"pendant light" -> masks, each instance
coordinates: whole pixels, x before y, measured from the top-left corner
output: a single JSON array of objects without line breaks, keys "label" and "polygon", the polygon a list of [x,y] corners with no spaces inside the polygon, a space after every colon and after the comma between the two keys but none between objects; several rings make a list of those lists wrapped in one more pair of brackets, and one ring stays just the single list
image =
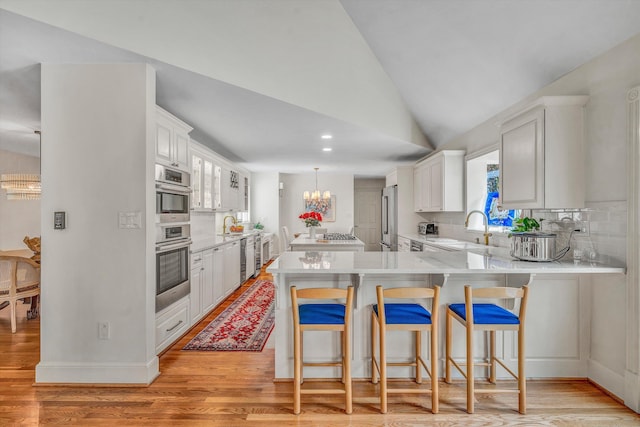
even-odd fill
[{"label": "pendant light", "polygon": [[[39,200],[41,195],[41,182],[40,175],[36,174],[12,173],[0,175],[0,188],[6,190],[7,200]],[[33,133],[39,135],[41,144],[41,132],[37,130]]]},{"label": "pendant light", "polygon": [[308,202],[311,201],[328,201],[331,197],[330,191],[325,191],[321,193],[318,189],[318,180],[317,175],[319,167],[314,168],[315,172],[315,179],[316,181],[315,190],[311,191],[305,191],[303,194],[304,200]]}]

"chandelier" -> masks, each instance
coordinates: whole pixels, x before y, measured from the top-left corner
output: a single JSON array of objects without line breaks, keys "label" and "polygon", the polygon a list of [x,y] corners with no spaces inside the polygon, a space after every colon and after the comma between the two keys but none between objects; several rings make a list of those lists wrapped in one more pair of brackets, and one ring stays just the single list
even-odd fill
[{"label": "chandelier", "polygon": [[41,189],[40,175],[34,174],[2,174],[0,177],[0,188],[6,190],[8,200],[36,200],[40,199]]},{"label": "chandelier", "polygon": [[315,172],[315,177],[316,183],[315,190],[311,192],[306,190],[303,194],[304,200],[308,202],[311,201],[328,201],[331,197],[330,191],[325,191],[321,193],[318,189],[318,180],[317,175],[319,167],[314,168]]}]

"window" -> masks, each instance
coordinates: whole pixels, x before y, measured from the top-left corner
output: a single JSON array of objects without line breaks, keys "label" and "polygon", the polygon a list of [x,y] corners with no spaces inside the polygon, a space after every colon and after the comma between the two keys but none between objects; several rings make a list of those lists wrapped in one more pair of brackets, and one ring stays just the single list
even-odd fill
[{"label": "window", "polygon": [[[503,211],[498,209],[499,193],[499,151],[494,148],[476,155],[467,157],[466,168],[466,199],[467,213],[473,210],[478,210],[483,212],[487,215],[489,227],[492,231],[502,231],[512,226],[513,220],[520,213],[514,210],[507,210]],[[483,218],[479,215],[472,215],[469,219],[469,229],[476,230],[484,230]]]}]

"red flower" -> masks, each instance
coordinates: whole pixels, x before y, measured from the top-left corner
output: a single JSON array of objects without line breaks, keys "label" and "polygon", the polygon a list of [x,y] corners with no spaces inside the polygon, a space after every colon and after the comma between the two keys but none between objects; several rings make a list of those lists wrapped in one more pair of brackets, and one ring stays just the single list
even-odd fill
[{"label": "red flower", "polygon": [[313,211],[309,212],[306,212],[302,213],[299,217],[299,219],[302,219],[307,227],[314,226],[318,226],[322,220],[322,215],[318,212]]}]

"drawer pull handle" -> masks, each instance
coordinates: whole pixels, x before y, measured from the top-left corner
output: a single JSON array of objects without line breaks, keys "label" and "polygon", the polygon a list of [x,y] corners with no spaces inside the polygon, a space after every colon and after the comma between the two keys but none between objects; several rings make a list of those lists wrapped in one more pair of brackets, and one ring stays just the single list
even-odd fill
[{"label": "drawer pull handle", "polygon": [[166,329],[166,332],[170,332],[172,331],[182,324],[183,322],[181,319],[177,324],[172,327],[168,329]]}]

